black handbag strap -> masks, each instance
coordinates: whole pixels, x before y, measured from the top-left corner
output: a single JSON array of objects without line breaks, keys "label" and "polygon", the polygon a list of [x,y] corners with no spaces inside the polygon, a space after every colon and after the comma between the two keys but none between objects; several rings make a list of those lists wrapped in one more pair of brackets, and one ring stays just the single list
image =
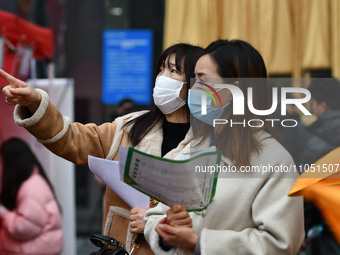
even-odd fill
[{"label": "black handbag strap", "polygon": [[92,234],[90,237],[90,241],[96,246],[102,248],[104,248],[108,246],[120,247],[121,245],[121,243],[117,240],[113,238],[99,234]]},{"label": "black handbag strap", "polygon": [[[110,247],[108,246],[112,246],[118,249],[118,248],[123,250],[126,254],[128,254],[122,246],[123,246],[121,242],[120,242],[114,238],[113,238],[99,234],[92,234],[90,237],[90,241],[96,246],[103,249],[108,248]],[[143,234],[138,234],[134,241],[133,242],[133,247],[130,253],[131,254],[133,253],[135,249],[139,248],[140,245],[143,239]]]}]

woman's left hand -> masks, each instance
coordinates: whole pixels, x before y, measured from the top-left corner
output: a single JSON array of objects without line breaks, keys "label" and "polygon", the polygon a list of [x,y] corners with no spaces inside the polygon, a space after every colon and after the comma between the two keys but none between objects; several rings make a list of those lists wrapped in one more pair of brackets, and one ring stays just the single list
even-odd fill
[{"label": "woman's left hand", "polygon": [[166,218],[163,218],[158,224],[155,229],[156,231],[165,242],[170,245],[180,247],[186,250],[190,250],[192,253],[195,249],[195,247],[198,239],[198,235],[191,229],[193,228],[183,227],[175,227],[171,226],[166,222]]},{"label": "woman's left hand", "polygon": [[130,222],[130,228],[131,226],[130,232],[133,233],[143,233],[144,231],[145,224],[144,217],[145,212],[149,209],[147,208],[134,208],[132,209],[131,209],[129,218]]}]

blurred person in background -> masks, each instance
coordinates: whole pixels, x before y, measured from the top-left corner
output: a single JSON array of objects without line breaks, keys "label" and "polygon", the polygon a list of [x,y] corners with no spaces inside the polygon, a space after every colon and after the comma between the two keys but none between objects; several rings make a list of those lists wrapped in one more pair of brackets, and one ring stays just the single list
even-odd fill
[{"label": "blurred person in background", "polygon": [[133,100],[128,98],[126,98],[121,101],[120,102],[118,106],[117,111],[116,111],[111,114],[111,121],[113,121],[117,118],[123,116],[127,114],[135,111],[135,104]]},{"label": "blurred person in background", "polygon": [[63,248],[62,218],[61,211],[52,186],[41,165],[29,147],[23,140],[16,138],[11,138],[3,143],[1,147],[1,154],[3,165],[2,190],[0,198],[0,254],[4,255],[19,254],[23,255],[27,254],[42,255],[56,255],[61,253]]},{"label": "blurred person in background", "polygon": [[[313,79],[309,88],[311,95],[311,104],[312,112],[317,116],[317,120],[307,128],[310,136],[301,153],[301,158],[300,162],[304,165],[307,164],[309,165],[314,163],[328,153],[336,148],[340,146],[340,81],[334,78],[316,78]],[[340,254],[340,245],[335,239],[331,230],[326,223],[318,209],[311,202],[305,202],[305,212],[306,248],[307,255]]]},{"label": "blurred person in background", "polygon": [[[292,119],[296,121],[297,125],[294,127],[286,127],[279,125],[276,126],[277,130],[279,133],[279,141],[292,156],[296,165],[300,165],[301,161],[301,153],[303,150],[305,143],[310,139],[310,135],[296,110],[295,106],[288,104],[286,106],[286,115],[281,115],[281,99],[278,104],[277,109],[274,113],[275,118],[282,122],[285,119]],[[287,97],[289,100],[294,98],[292,94],[288,94]]]},{"label": "blurred person in background", "polygon": [[314,163],[323,156],[340,145],[340,82],[334,78],[314,78],[309,88],[311,95],[311,106],[313,114],[317,115],[317,120],[312,125],[307,128],[308,132],[312,135],[308,140],[302,153],[301,154],[301,162],[305,164],[310,164]]}]

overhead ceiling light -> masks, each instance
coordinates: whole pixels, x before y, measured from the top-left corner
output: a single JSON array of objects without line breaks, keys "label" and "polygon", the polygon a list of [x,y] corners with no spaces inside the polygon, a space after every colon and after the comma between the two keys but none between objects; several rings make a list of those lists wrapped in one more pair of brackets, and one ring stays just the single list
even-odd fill
[{"label": "overhead ceiling light", "polygon": [[121,16],[123,13],[123,8],[119,7],[115,7],[111,8],[109,12],[110,12],[111,15],[117,16]]}]

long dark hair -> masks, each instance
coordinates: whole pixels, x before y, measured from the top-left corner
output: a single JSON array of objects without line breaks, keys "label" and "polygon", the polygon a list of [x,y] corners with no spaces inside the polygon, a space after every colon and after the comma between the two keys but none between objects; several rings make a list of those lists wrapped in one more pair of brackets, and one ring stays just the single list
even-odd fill
[{"label": "long dark hair", "polygon": [[[266,80],[267,76],[267,70],[263,59],[259,52],[250,44],[241,40],[217,40],[209,45],[205,50],[205,54],[209,54],[212,59],[216,64],[219,75],[223,78],[227,78],[228,83],[238,82],[238,86],[242,91],[245,96],[247,103],[247,88],[251,86],[253,89],[253,104],[255,108],[260,110],[269,109],[271,101],[269,84]],[[252,153],[259,153],[262,145],[255,135],[262,128],[240,127],[225,127],[215,136],[214,143],[218,150],[222,150],[227,157],[236,165],[250,165],[250,158]],[[249,111],[248,107],[244,107],[245,111],[245,115],[232,115],[233,108],[232,103],[227,111],[225,119],[229,121],[231,120],[235,123],[241,123],[244,119],[247,121],[253,118],[264,120],[265,116],[256,116]],[[268,122],[264,121],[264,125],[262,129],[272,135],[277,135]],[[250,84],[249,79],[241,79],[244,78],[265,78],[263,79],[254,79]],[[210,133],[205,130],[205,135]],[[204,136],[201,132],[200,135]]]},{"label": "long dark hair", "polygon": [[22,140],[18,138],[11,138],[3,143],[0,150],[2,158],[3,166],[2,185],[2,189],[0,197],[0,201],[7,209],[12,210],[16,209],[16,204],[17,194],[23,182],[27,180],[31,175],[35,168],[37,168],[39,173],[46,181],[50,187],[55,197],[54,190],[52,186],[41,165],[31,150],[27,143]]},{"label": "long dark hair", "polygon": [[[186,80],[187,84],[190,84],[190,78],[194,78],[194,70],[196,62],[203,53],[203,49],[201,47],[195,46],[189,44],[179,43],[181,44],[176,44],[168,48],[160,55],[157,66],[157,71],[159,71],[161,67],[166,65],[165,61],[170,61],[170,56],[175,55],[176,69],[179,70],[183,70]],[[155,125],[159,121],[164,117],[164,115],[155,104],[153,104],[150,111],[126,123],[125,126],[132,124],[133,125],[129,132],[129,137],[133,147],[138,145],[143,138]],[[188,120],[189,118],[189,109],[188,112]]]}]

